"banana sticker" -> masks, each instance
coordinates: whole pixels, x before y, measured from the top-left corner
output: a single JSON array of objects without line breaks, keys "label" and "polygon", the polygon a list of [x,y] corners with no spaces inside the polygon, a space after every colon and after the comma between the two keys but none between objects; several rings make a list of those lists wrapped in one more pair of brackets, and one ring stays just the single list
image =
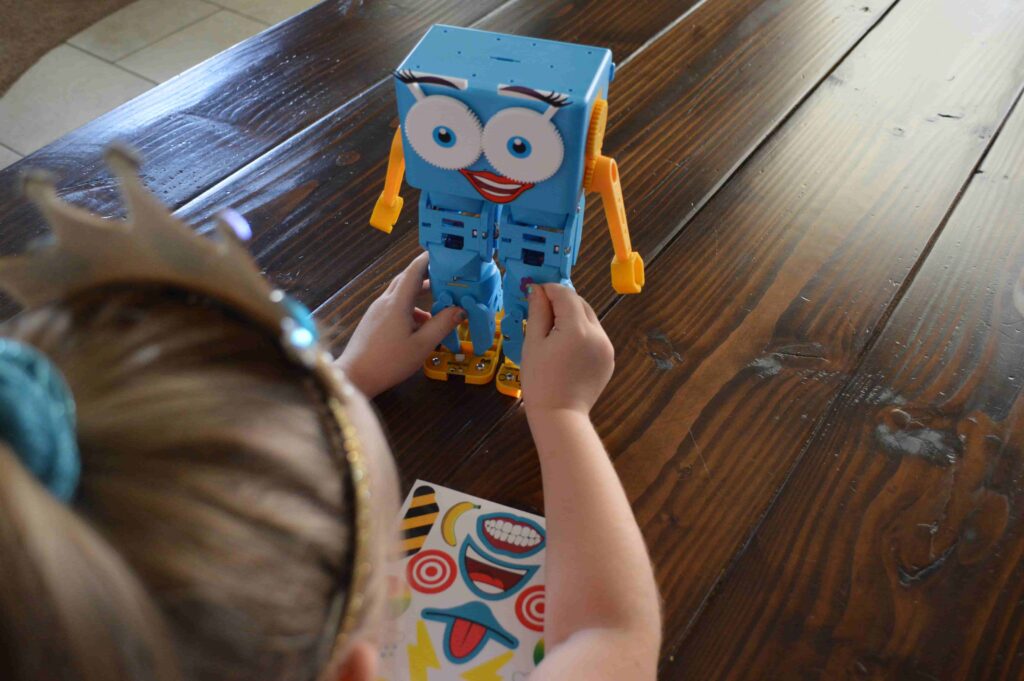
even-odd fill
[{"label": "banana sticker", "polygon": [[447,545],[454,548],[457,542],[455,531],[457,521],[462,515],[471,510],[479,509],[480,506],[471,502],[465,501],[454,504],[448,509],[442,521],[442,537]]}]

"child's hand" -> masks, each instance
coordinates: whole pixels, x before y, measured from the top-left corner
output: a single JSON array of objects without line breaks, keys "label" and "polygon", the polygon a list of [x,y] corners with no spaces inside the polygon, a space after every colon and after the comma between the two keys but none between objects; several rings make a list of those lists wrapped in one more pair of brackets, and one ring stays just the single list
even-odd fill
[{"label": "child's hand", "polygon": [[528,414],[549,410],[570,410],[588,414],[611,377],[614,367],[614,350],[590,305],[571,289],[557,284],[532,285],[530,296],[529,316],[526,328],[521,374],[524,404]]},{"label": "child's hand", "polygon": [[357,388],[370,398],[405,380],[419,369],[427,356],[464,318],[464,312],[458,307],[449,308],[435,316],[415,306],[415,299],[428,285],[426,279],[429,254],[424,252],[393,280],[383,294],[370,306],[337,362]]}]

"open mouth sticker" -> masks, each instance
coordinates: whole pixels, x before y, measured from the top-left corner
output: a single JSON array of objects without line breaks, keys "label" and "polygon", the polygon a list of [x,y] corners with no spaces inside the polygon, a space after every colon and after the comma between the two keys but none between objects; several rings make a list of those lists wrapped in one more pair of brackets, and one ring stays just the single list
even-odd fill
[{"label": "open mouth sticker", "polygon": [[517,565],[495,558],[484,553],[470,536],[463,542],[460,554],[460,565],[463,578],[466,584],[474,594],[486,600],[499,600],[512,596],[527,584],[539,568],[539,565]]},{"label": "open mouth sticker", "polygon": [[447,659],[454,664],[463,664],[474,658],[490,640],[510,649],[516,649],[519,645],[518,639],[501,626],[488,606],[476,601],[448,609],[423,609],[422,619],[445,623],[444,652]]},{"label": "open mouth sticker", "polygon": [[523,193],[533,187],[533,183],[516,181],[489,171],[473,171],[462,168],[459,172],[469,181],[476,191],[488,201],[501,204],[511,202]]},{"label": "open mouth sticker", "polygon": [[488,548],[500,554],[516,558],[522,558],[530,556],[541,550],[545,543],[545,530],[532,520],[506,513],[493,513],[480,516],[476,524],[479,537],[487,544]]}]

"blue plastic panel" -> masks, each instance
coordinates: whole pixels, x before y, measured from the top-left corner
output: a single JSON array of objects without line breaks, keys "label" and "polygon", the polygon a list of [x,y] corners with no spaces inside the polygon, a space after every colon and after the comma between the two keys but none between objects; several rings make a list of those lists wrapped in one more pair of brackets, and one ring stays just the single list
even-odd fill
[{"label": "blue plastic panel", "polygon": [[[614,67],[608,49],[439,25],[432,27],[399,67],[397,73],[420,82],[405,82],[398,76],[395,81],[406,158],[408,183],[415,188],[488,201],[556,213],[574,213],[582,190],[584,148],[591,109],[599,94],[606,98]],[[409,126],[408,114],[416,104],[437,96],[458,100],[477,122],[475,133],[465,116],[448,102],[434,107],[420,106],[416,126]],[[426,145],[442,147],[429,162],[417,149]],[[559,144],[562,148],[561,162],[543,179]],[[507,113],[512,107],[550,116],[546,122],[522,112]],[[510,177],[509,167],[524,169],[525,177]],[[552,142],[545,126],[553,127],[559,141]],[[532,89],[548,99],[543,101],[526,94]],[[499,157],[505,157],[505,172],[501,171]]]}]

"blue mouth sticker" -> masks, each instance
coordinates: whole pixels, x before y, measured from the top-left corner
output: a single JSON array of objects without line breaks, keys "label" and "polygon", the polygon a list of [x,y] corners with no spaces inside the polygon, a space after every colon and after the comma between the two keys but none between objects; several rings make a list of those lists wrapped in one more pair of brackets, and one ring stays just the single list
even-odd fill
[{"label": "blue mouth sticker", "polygon": [[532,520],[505,512],[481,515],[477,522],[477,534],[488,548],[499,554],[514,558],[524,558],[535,554],[545,547],[546,535],[545,529]]},{"label": "blue mouth sticker", "polygon": [[462,664],[471,660],[484,648],[488,641],[493,641],[507,648],[514,650],[520,645],[518,639],[501,626],[487,605],[476,601],[448,609],[423,609],[422,619],[445,623],[444,654],[452,664]]},{"label": "blue mouth sticker", "polygon": [[539,565],[518,565],[495,558],[487,554],[470,537],[466,537],[462,545],[459,562],[463,579],[470,590],[481,598],[492,601],[505,599],[515,594],[527,584],[539,568]]}]

